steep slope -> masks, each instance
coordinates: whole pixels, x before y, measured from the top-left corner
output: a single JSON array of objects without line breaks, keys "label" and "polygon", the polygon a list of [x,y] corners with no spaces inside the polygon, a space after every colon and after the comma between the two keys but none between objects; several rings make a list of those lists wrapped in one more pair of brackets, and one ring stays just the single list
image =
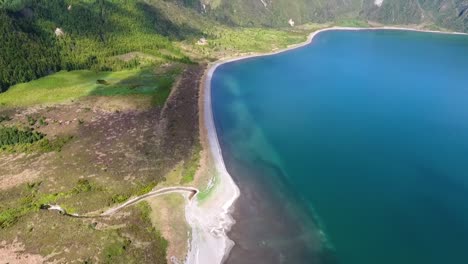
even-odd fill
[{"label": "steep slope", "polygon": [[0,5],[0,31],[1,35],[0,44],[0,92],[15,84],[31,80],[59,70],[91,69],[96,70],[115,70],[134,67],[139,61],[122,61],[114,56],[132,52],[141,52],[154,56],[160,61],[172,60],[187,62],[188,58],[174,45],[173,40],[178,40],[190,36],[201,34],[198,30],[187,25],[176,25],[159,9],[145,1],[92,0],[88,1],[55,0],[22,1],[14,0],[1,0]]},{"label": "steep slope", "polygon": [[406,0],[402,1],[396,0],[382,0],[380,1],[368,0],[364,2],[362,13],[362,16],[367,19],[383,23],[392,24],[416,24],[422,22],[424,18],[422,9],[419,4],[418,0]]},{"label": "steep slope", "polygon": [[292,1],[286,0],[213,0],[201,0],[205,6],[204,11],[216,17],[218,20],[237,25],[248,26],[264,26],[283,27],[288,26],[289,19],[293,19],[296,23],[301,24],[312,21],[319,22],[331,21],[338,18],[356,16],[360,7],[361,0],[296,0]]},{"label": "steep slope", "polygon": [[[35,1],[23,0],[0,0],[0,48],[0,86],[0,92],[18,83],[26,82],[62,70],[73,70],[90,69],[96,71],[114,71],[141,66],[141,63],[159,65],[172,61],[192,63],[186,55],[202,59],[223,56],[230,52],[269,50],[300,41],[305,35],[300,32],[287,32],[269,29],[252,29],[225,26],[230,20],[214,21],[215,13],[208,13],[199,0],[39,0]],[[202,37],[210,38],[208,45],[194,45]],[[143,54],[143,58],[134,54]]]},{"label": "steep slope", "polygon": [[450,28],[461,31],[468,32],[468,0],[435,0],[431,1],[427,0],[420,0],[420,4],[425,11],[427,11],[425,15],[434,18],[434,21],[444,27]]},{"label": "steep slope", "polygon": [[460,31],[468,31],[468,0],[385,0],[381,1],[367,0],[364,4],[361,14],[363,18],[386,24],[408,24],[433,23],[439,26],[450,29]]},{"label": "steep slope", "polygon": [[468,31],[468,0],[462,0],[296,0],[292,1],[287,0],[201,0],[202,11],[215,17],[220,21],[243,26],[266,26],[281,27],[288,26],[288,20],[291,19],[300,24],[311,21],[315,22],[332,21],[354,18],[373,21],[385,24],[431,24],[457,31]]},{"label": "steep slope", "polygon": [[196,39],[206,35],[207,31],[219,24],[248,27],[289,27],[289,21],[293,20],[296,25],[311,22],[326,22],[353,19],[398,25],[407,24],[422,24],[432,28],[444,28],[457,31],[468,31],[468,0],[130,0],[126,1],[112,0],[0,0],[0,48],[0,92],[17,83],[29,81],[59,70],[91,69],[96,70],[115,70],[134,67],[140,62],[116,59],[117,55],[133,52],[140,52],[157,57],[161,61],[175,60],[189,62],[187,58],[174,42],[189,39]]}]

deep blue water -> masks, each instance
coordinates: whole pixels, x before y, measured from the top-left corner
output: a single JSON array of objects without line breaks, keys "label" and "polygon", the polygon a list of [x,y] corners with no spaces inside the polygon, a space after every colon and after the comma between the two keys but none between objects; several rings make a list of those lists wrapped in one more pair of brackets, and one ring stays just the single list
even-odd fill
[{"label": "deep blue water", "polygon": [[468,36],[463,36],[397,31],[329,31],[318,34],[311,45],[276,55],[249,59],[221,65],[212,78],[212,97],[215,122],[228,169],[240,187],[242,196],[236,206],[235,217],[238,221],[230,235],[237,243],[227,263],[332,263],[355,264],[468,264]]}]

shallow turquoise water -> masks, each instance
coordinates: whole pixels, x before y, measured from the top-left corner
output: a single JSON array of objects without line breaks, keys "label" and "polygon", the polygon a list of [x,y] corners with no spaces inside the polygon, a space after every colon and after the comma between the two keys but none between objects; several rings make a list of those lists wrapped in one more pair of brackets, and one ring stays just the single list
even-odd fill
[{"label": "shallow turquoise water", "polygon": [[280,263],[413,264],[468,263],[468,36],[462,36],[396,31],[329,31],[318,34],[311,45],[277,55],[251,59],[225,64],[217,69],[212,80],[212,94],[215,122],[228,169],[239,184],[244,198],[239,200],[235,216],[238,221],[231,234],[237,244],[228,263]]}]

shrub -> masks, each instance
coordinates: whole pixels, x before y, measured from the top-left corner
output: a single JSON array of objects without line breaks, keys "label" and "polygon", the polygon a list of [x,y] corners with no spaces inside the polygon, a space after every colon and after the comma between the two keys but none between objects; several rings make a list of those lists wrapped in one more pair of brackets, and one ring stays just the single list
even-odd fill
[{"label": "shrub", "polygon": [[97,83],[98,84],[105,85],[109,85],[109,83],[105,80],[97,80],[96,84]]},{"label": "shrub", "polygon": [[3,115],[1,116],[0,117],[0,123],[1,123],[5,121],[10,121],[11,119],[9,116]]},{"label": "shrub", "polygon": [[28,115],[27,118],[28,123],[30,126],[34,126],[36,124],[37,120],[37,119],[33,117]]},{"label": "shrub", "polygon": [[7,146],[22,144],[30,144],[38,141],[44,138],[45,135],[41,133],[30,130],[21,130],[16,127],[0,127],[0,148],[4,148]]},{"label": "shrub", "polygon": [[79,179],[76,186],[74,187],[72,191],[74,194],[78,194],[80,193],[92,191],[94,188],[90,182],[86,179]]},{"label": "shrub", "polygon": [[112,196],[111,200],[112,204],[121,203],[122,203],[128,200],[130,196],[129,194],[116,194]]},{"label": "shrub", "polygon": [[47,126],[48,124],[49,123],[45,121],[45,117],[41,117],[38,121],[39,121],[39,125],[43,126]]}]

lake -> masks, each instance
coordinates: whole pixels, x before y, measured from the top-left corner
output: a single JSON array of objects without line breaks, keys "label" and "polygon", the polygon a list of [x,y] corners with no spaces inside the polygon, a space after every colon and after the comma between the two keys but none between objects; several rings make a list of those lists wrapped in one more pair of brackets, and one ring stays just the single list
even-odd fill
[{"label": "lake", "polygon": [[233,216],[237,221],[229,235],[236,243],[226,263],[284,263],[413,264],[468,263],[468,36],[389,30],[365,30],[361,31],[328,31],[319,33],[309,45],[275,55],[247,59],[224,64],[217,68],[211,81],[212,105],[216,128],[227,168],[240,188],[241,196],[236,204]]}]

